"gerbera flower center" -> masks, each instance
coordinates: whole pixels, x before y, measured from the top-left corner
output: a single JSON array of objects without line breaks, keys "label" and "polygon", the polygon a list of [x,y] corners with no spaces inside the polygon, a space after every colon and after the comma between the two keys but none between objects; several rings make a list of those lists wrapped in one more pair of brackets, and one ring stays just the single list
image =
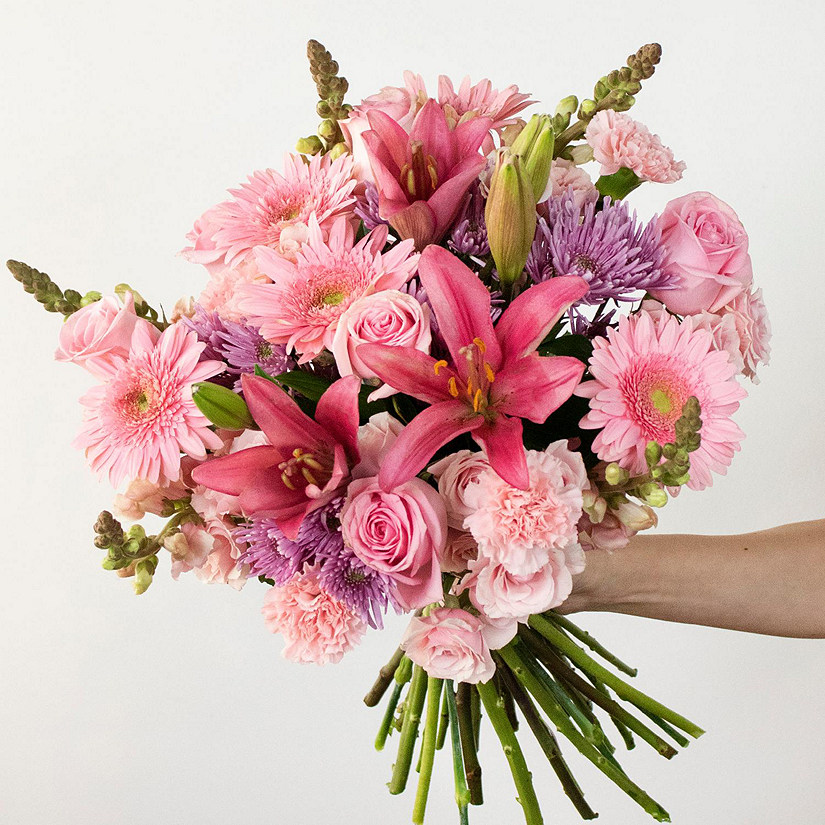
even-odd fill
[{"label": "gerbera flower center", "polygon": [[433,156],[425,153],[423,143],[419,141],[411,141],[411,160],[402,166],[399,177],[400,184],[407,193],[411,201],[428,200],[438,187],[437,163]]},{"label": "gerbera flower center", "polygon": [[294,220],[299,217],[306,203],[306,199],[303,193],[296,192],[284,193],[281,197],[262,201],[260,211],[264,223],[276,227]]},{"label": "gerbera flower center", "polygon": [[666,356],[654,355],[635,363],[625,375],[623,391],[636,423],[642,428],[646,439],[664,443],[672,441],[675,435],[675,422],[681,415],[684,404],[693,392],[682,366]]},{"label": "gerbera flower center", "polygon": [[[474,412],[487,416],[489,405],[489,390],[495,379],[495,374],[490,364],[484,359],[487,347],[481,338],[475,337],[471,343],[461,348],[460,352],[467,362],[467,376],[466,385],[460,386],[456,376],[451,376],[448,380],[448,391],[453,398],[462,398],[473,407]],[[440,370],[448,365],[446,361],[440,360],[434,366],[435,375],[439,374]]]},{"label": "gerbera flower center", "polygon": [[160,390],[150,376],[142,376],[137,378],[137,382],[130,382],[116,403],[117,410],[122,420],[130,422],[140,422],[156,411],[157,401],[160,394]]},{"label": "gerbera flower center", "polygon": [[333,462],[331,456],[315,453],[296,447],[293,451],[291,458],[280,463],[281,479],[285,486],[291,490],[303,489],[311,485],[322,489],[332,476]]}]

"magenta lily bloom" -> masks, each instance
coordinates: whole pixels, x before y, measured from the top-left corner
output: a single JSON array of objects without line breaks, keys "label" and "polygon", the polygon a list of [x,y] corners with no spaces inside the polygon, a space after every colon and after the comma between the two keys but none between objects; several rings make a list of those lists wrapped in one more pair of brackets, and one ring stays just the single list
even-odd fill
[{"label": "magenta lily bloom", "polygon": [[362,133],[379,194],[379,215],[390,223],[402,239],[413,239],[418,250],[441,239],[456,217],[468,189],[484,167],[485,159],[478,151],[493,124],[487,117],[471,117],[450,130],[444,110],[432,99],[427,101],[415,117],[409,135],[402,126],[382,111],[372,110],[367,114],[370,130]]},{"label": "magenta lily bloom", "polygon": [[318,402],[314,420],[305,414],[287,393],[267,379],[247,374],[241,376],[244,396],[254,419],[269,441],[268,445],[253,447],[204,462],[194,469],[192,475],[195,482],[213,490],[238,497],[244,515],[273,518],[287,538],[294,539],[306,514],[324,505],[339,493],[349,479],[351,468],[358,462],[357,432],[359,424],[358,397],[361,380],[352,375],[338,380],[329,387]]},{"label": "magenta lily bloom", "polygon": [[419,473],[440,447],[466,431],[483,447],[493,468],[506,482],[520,489],[529,489],[529,476],[522,439],[522,417],[540,424],[569,397],[580,381],[585,365],[576,358],[563,356],[541,357],[534,351],[567,308],[587,293],[587,283],[579,276],[561,276],[528,288],[507,307],[494,329],[490,316],[491,295],[474,273],[443,247],[429,246],[419,261],[419,274],[453,362],[439,361],[413,348],[368,344],[358,346],[357,353],[367,366],[395,389],[432,404],[406,426],[385,458],[378,477],[383,488],[390,489]]}]

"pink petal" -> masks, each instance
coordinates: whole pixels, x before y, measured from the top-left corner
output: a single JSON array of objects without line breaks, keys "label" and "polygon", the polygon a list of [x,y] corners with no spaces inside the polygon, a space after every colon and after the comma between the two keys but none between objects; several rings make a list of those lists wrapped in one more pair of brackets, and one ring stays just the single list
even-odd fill
[{"label": "pink petal", "polygon": [[436,360],[430,356],[411,347],[397,347],[378,344],[362,344],[356,348],[357,357],[383,381],[397,390],[430,403],[435,403],[451,399],[448,388],[449,379],[456,375],[450,368],[441,367],[436,375]]},{"label": "pink petal", "polygon": [[421,141],[425,153],[433,155],[437,163],[437,172],[439,179],[449,176],[450,171],[459,161],[456,144],[452,133],[449,128],[444,111],[435,100],[429,99],[417,114],[410,132],[409,139]]},{"label": "pink petal", "polygon": [[484,419],[476,414],[463,402],[451,399],[437,403],[418,414],[402,431],[386,456],[379,472],[379,484],[387,491],[413,477],[428,463],[439,448],[462,433],[474,430],[484,424]]},{"label": "pink petal", "polygon": [[526,418],[537,423],[543,423],[549,415],[569,399],[581,380],[585,365],[576,358],[564,356],[541,357],[535,353],[510,363],[497,375],[491,390],[491,400],[496,409],[508,415]]},{"label": "pink petal", "polygon": [[[371,130],[377,135],[399,172],[407,161],[407,151],[410,138],[406,131],[395,121],[382,111],[374,109],[368,112],[367,117]],[[365,139],[368,133],[364,132]]]},{"label": "pink petal", "polygon": [[328,434],[344,447],[350,462],[354,465],[360,459],[357,443],[357,435],[359,423],[359,415],[358,398],[361,385],[360,379],[354,375],[349,375],[334,382],[324,393],[317,404],[315,418],[318,424],[326,430]]},{"label": "pink petal", "polygon": [[250,485],[258,474],[271,467],[276,466],[282,461],[282,455],[278,450],[270,446],[256,446],[225,456],[208,460],[192,469],[192,477],[196,483],[225,494],[238,496]]},{"label": "pink petal", "polygon": [[585,295],[589,288],[585,280],[577,276],[559,276],[540,284],[534,285],[519,295],[504,312],[496,326],[496,332],[506,361],[517,358],[534,351],[561,316],[564,311]]},{"label": "pink petal", "polygon": [[426,201],[419,200],[409,204],[395,201],[387,204],[380,202],[379,211],[382,217],[389,221],[402,240],[413,239],[416,249],[423,249],[429,244],[437,240],[436,231],[436,216]]},{"label": "pink petal", "polygon": [[457,125],[453,133],[454,139],[457,143],[459,155],[463,157],[477,152],[492,127],[492,122],[489,118],[483,117],[473,117]]},{"label": "pink petal", "polygon": [[488,348],[485,357],[495,371],[501,362],[501,352],[490,317],[491,300],[489,293],[477,276],[457,258],[445,249],[437,246],[429,246],[423,252],[419,262],[419,276],[438,320],[439,330],[460,373],[466,361],[460,350],[479,337]]},{"label": "pink petal", "polygon": [[479,154],[465,159],[455,167],[450,177],[439,185],[427,202],[435,217],[436,224],[435,237],[437,243],[453,222],[463,202],[464,195],[485,164],[485,160]]},{"label": "pink petal", "polygon": [[472,433],[474,440],[485,449],[491,466],[502,479],[512,486],[524,490],[529,489],[530,483],[523,442],[523,427],[520,419],[499,416],[493,424],[486,424]]}]

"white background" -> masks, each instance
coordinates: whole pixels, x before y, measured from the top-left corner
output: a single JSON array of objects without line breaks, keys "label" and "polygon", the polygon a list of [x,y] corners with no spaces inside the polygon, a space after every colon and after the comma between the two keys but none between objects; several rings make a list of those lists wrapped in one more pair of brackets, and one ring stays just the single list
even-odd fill
[{"label": "white background", "polygon": [[[351,101],[400,80],[405,67],[424,73],[434,90],[436,74],[489,76],[499,88],[513,81],[552,108],[566,94],[587,95],[595,80],[646,41],[663,43],[664,61],[632,110],[688,163],[685,179],[671,188],[646,186],[632,197],[646,218],[676,195],[707,188],[735,207],[749,231],[757,283],[763,287],[774,327],[774,359],[736,417],[748,436],[729,473],[704,494],[684,494],[661,517],[664,532],[737,532],[823,516],[823,208],[822,7],[818,2],[566,3],[557,2],[359,4],[350,2],[47,2],[3,2],[0,59],[0,255],[27,261],[82,292],[128,281],[165,307],[201,288],[203,272],[175,256],[195,218],[256,167],[279,166],[282,153],[315,128],[314,91],[304,62],[304,42],[314,36],[331,48],[351,82]],[[384,787],[394,755],[371,750],[381,712],[364,708],[360,698],[394,645],[403,621],[369,638],[339,666],[318,669],[286,663],[258,615],[263,588],[254,581],[241,593],[191,580],[173,583],[162,568],[150,592],[136,599],[129,584],[100,569],[90,526],[112,497],[70,446],[81,415],[76,400],[91,380],[82,370],[51,361],[59,324],[7,277],[2,278],[2,500],[4,508],[0,602],[0,823],[12,825],[105,825],[408,822],[412,797],[391,798]],[[624,617],[592,616],[581,620],[641,670],[639,685],[705,725],[710,733],[668,764],[641,745],[624,760],[629,771],[685,825],[823,822],[825,762],[822,677],[825,642],[764,638]],[[501,753],[487,728],[482,741],[488,804],[471,812],[473,823],[517,823],[521,817]],[[574,752],[572,760],[603,823],[627,825],[648,821],[645,814]],[[536,748],[527,747],[548,823],[578,821]],[[456,822],[447,754],[438,761],[428,822]]]}]

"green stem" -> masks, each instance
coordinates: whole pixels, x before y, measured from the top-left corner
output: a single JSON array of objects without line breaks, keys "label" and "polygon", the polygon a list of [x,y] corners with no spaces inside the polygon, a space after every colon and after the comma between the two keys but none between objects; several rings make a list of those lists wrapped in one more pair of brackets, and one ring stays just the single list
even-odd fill
[{"label": "green stem", "polygon": [[644,714],[683,748],[687,747],[690,742],[685,736],[658,716],[646,710],[642,709]]},{"label": "green stem", "polygon": [[379,751],[383,750],[392,725],[400,696],[403,689],[403,684],[396,684],[394,687],[380,727],[375,742],[375,749]]},{"label": "green stem", "polygon": [[498,667],[506,687],[510,691],[560,782],[564,791],[582,818],[588,820],[597,818],[598,814],[587,803],[579,785],[563,757],[555,736],[537,711],[529,696],[511,672],[497,656],[499,660]]},{"label": "green stem", "polygon": [[516,787],[518,800],[522,807],[527,825],[543,825],[543,819],[533,785],[532,779],[514,731],[508,718],[503,701],[491,681],[477,685],[478,692],[487,714],[500,741],[509,765]]},{"label": "green stem", "polygon": [[445,690],[442,701],[439,723],[438,733],[436,743],[436,750],[440,750],[443,749],[446,739],[447,732],[449,724],[449,716],[446,690]]},{"label": "green stem", "polygon": [[432,677],[428,677],[427,692],[427,713],[422,744],[422,754],[420,771],[413,811],[413,825],[423,825],[433,768],[439,720],[441,695],[443,680]]},{"label": "green stem", "polygon": [[635,705],[640,709],[652,712],[697,739],[705,732],[694,723],[628,684],[597,662],[576,644],[552,622],[540,615],[536,615],[529,618],[529,624],[577,666],[584,671],[592,674],[610,688],[621,698]]},{"label": "green stem", "polygon": [[412,761],[413,752],[427,690],[427,677],[425,671],[420,666],[416,665],[413,670],[413,674],[410,689],[407,698],[399,745],[398,755],[388,787],[391,794],[401,794],[405,789]]},{"label": "green stem", "polygon": [[483,805],[482,770],[478,758],[472,711],[472,697],[477,694],[472,685],[465,683],[459,683],[456,700],[459,731],[466,779],[470,794],[470,805]]},{"label": "green stem", "polygon": [[470,702],[472,722],[472,727],[476,752],[480,747],[481,715],[481,706],[480,697],[477,690],[474,689],[470,691]]},{"label": "green stem", "polygon": [[470,792],[467,786],[462,755],[456,699],[452,681],[448,679],[445,683],[445,698],[447,703],[449,718],[449,728],[452,748],[456,803],[459,809],[460,825],[468,825],[468,805],[470,801]]},{"label": "green stem", "polygon": [[562,615],[551,611],[542,616],[551,620],[619,670],[632,677],[637,676],[638,670],[626,664],[597,641],[591,634],[584,630]]},{"label": "green stem", "polygon": [[558,730],[587,758],[656,820],[662,822],[670,822],[669,814],[654,800],[584,738],[567,717],[552,695],[533,674],[522,657],[521,652],[522,643],[517,639],[498,652],[518,680],[533,697]]},{"label": "green stem", "polygon": [[404,655],[400,647],[395,652],[390,660],[379,670],[379,674],[373,686],[364,698],[364,703],[369,707],[373,707],[378,704],[388,688]]}]

